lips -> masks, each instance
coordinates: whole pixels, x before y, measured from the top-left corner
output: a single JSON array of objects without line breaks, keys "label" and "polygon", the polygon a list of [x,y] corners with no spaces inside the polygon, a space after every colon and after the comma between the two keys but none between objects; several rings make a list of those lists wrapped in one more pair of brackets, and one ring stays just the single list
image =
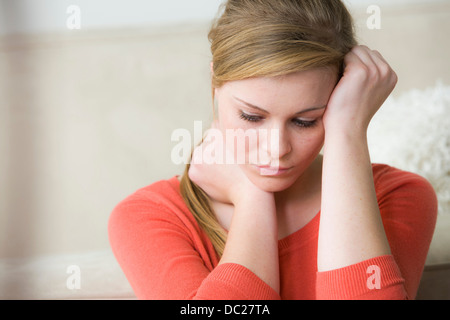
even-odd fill
[{"label": "lips", "polygon": [[256,167],[259,171],[261,175],[266,176],[279,176],[284,174],[288,172],[291,168],[285,167],[281,167],[261,166],[256,166]]}]

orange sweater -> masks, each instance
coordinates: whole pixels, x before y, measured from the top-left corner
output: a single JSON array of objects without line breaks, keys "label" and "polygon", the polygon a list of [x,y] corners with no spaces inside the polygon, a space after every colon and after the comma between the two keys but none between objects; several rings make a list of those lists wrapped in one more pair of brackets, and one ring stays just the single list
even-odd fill
[{"label": "orange sweater", "polygon": [[317,272],[317,247],[320,213],[303,228],[279,241],[280,295],[247,268],[237,264],[224,264],[217,267],[219,260],[209,239],[201,229],[181,198],[178,179],[163,180],[137,191],[117,205],[109,219],[109,233],[112,249],[138,299],[200,299],[204,300],[341,299],[414,299],[417,291],[436,222],[437,202],[435,192],[429,183],[420,176],[384,165],[373,165],[374,179],[384,227],[391,247],[391,255],[378,257],[339,269],[326,272]]}]

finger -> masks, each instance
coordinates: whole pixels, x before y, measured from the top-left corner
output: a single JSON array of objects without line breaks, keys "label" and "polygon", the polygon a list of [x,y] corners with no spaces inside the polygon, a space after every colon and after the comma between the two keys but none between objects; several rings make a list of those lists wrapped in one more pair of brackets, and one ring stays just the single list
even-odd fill
[{"label": "finger", "polygon": [[367,46],[361,45],[353,48],[352,51],[360,60],[363,64],[372,69],[374,68],[377,69],[377,65],[372,55],[372,52]]},{"label": "finger", "polygon": [[387,77],[393,81],[393,82],[397,82],[397,76],[396,74],[389,64],[381,54],[381,53],[376,50],[372,50],[373,59],[375,60],[378,66],[379,70],[380,73],[382,77]]},{"label": "finger", "polygon": [[379,51],[375,50],[371,50],[373,57],[380,60],[381,61],[382,61],[387,64],[387,62]]},{"label": "finger", "polygon": [[392,78],[395,83],[396,76],[390,66],[379,52],[375,50],[371,50],[365,46],[361,46],[355,49],[355,53],[361,60],[369,69],[370,74],[378,79],[378,78],[387,79],[391,79]]},{"label": "finger", "polygon": [[389,67],[389,65],[388,63],[379,51],[375,50],[372,50],[365,46],[363,46],[366,55],[374,62],[377,67],[382,67],[380,68],[385,69],[385,67]]},{"label": "finger", "polygon": [[361,59],[352,51],[348,52],[344,58],[344,62],[343,64],[344,70],[344,74],[347,69],[347,67],[354,64],[358,64],[362,63]]},{"label": "finger", "polygon": [[375,50],[371,50],[371,54],[372,58],[375,62],[378,65],[385,66],[389,66],[388,62],[386,61],[379,51]]}]

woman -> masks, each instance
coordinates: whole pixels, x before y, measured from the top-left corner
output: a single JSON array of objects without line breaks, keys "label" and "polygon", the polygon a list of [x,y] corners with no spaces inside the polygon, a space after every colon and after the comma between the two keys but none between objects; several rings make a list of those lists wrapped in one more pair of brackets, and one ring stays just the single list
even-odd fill
[{"label": "woman", "polygon": [[[367,145],[366,132],[371,119],[395,87],[397,76],[378,52],[355,43],[351,16],[340,0],[229,0],[209,33],[213,59],[211,66],[213,95],[218,108],[213,127],[224,134],[228,130],[264,130],[278,133],[245,146],[245,163],[213,163],[197,160],[205,157],[205,147],[222,148],[218,139],[207,139],[194,151],[193,160],[182,177],[158,182],[136,192],[118,205],[110,218],[109,229],[112,248],[138,298],[151,299],[413,299],[416,294],[435,225],[437,206],[435,194],[429,183],[419,176],[384,165],[371,164]],[[232,142],[225,140],[224,151],[235,156]]]}]

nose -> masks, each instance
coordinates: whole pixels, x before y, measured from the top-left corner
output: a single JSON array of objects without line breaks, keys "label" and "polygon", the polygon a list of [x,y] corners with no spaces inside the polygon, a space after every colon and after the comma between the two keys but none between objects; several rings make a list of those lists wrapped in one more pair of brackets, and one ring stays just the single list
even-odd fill
[{"label": "nose", "polygon": [[269,130],[268,134],[268,138],[266,141],[262,141],[262,148],[268,156],[267,162],[278,164],[279,160],[289,154],[292,150],[292,146],[290,140],[289,133],[282,127],[274,127]]}]

